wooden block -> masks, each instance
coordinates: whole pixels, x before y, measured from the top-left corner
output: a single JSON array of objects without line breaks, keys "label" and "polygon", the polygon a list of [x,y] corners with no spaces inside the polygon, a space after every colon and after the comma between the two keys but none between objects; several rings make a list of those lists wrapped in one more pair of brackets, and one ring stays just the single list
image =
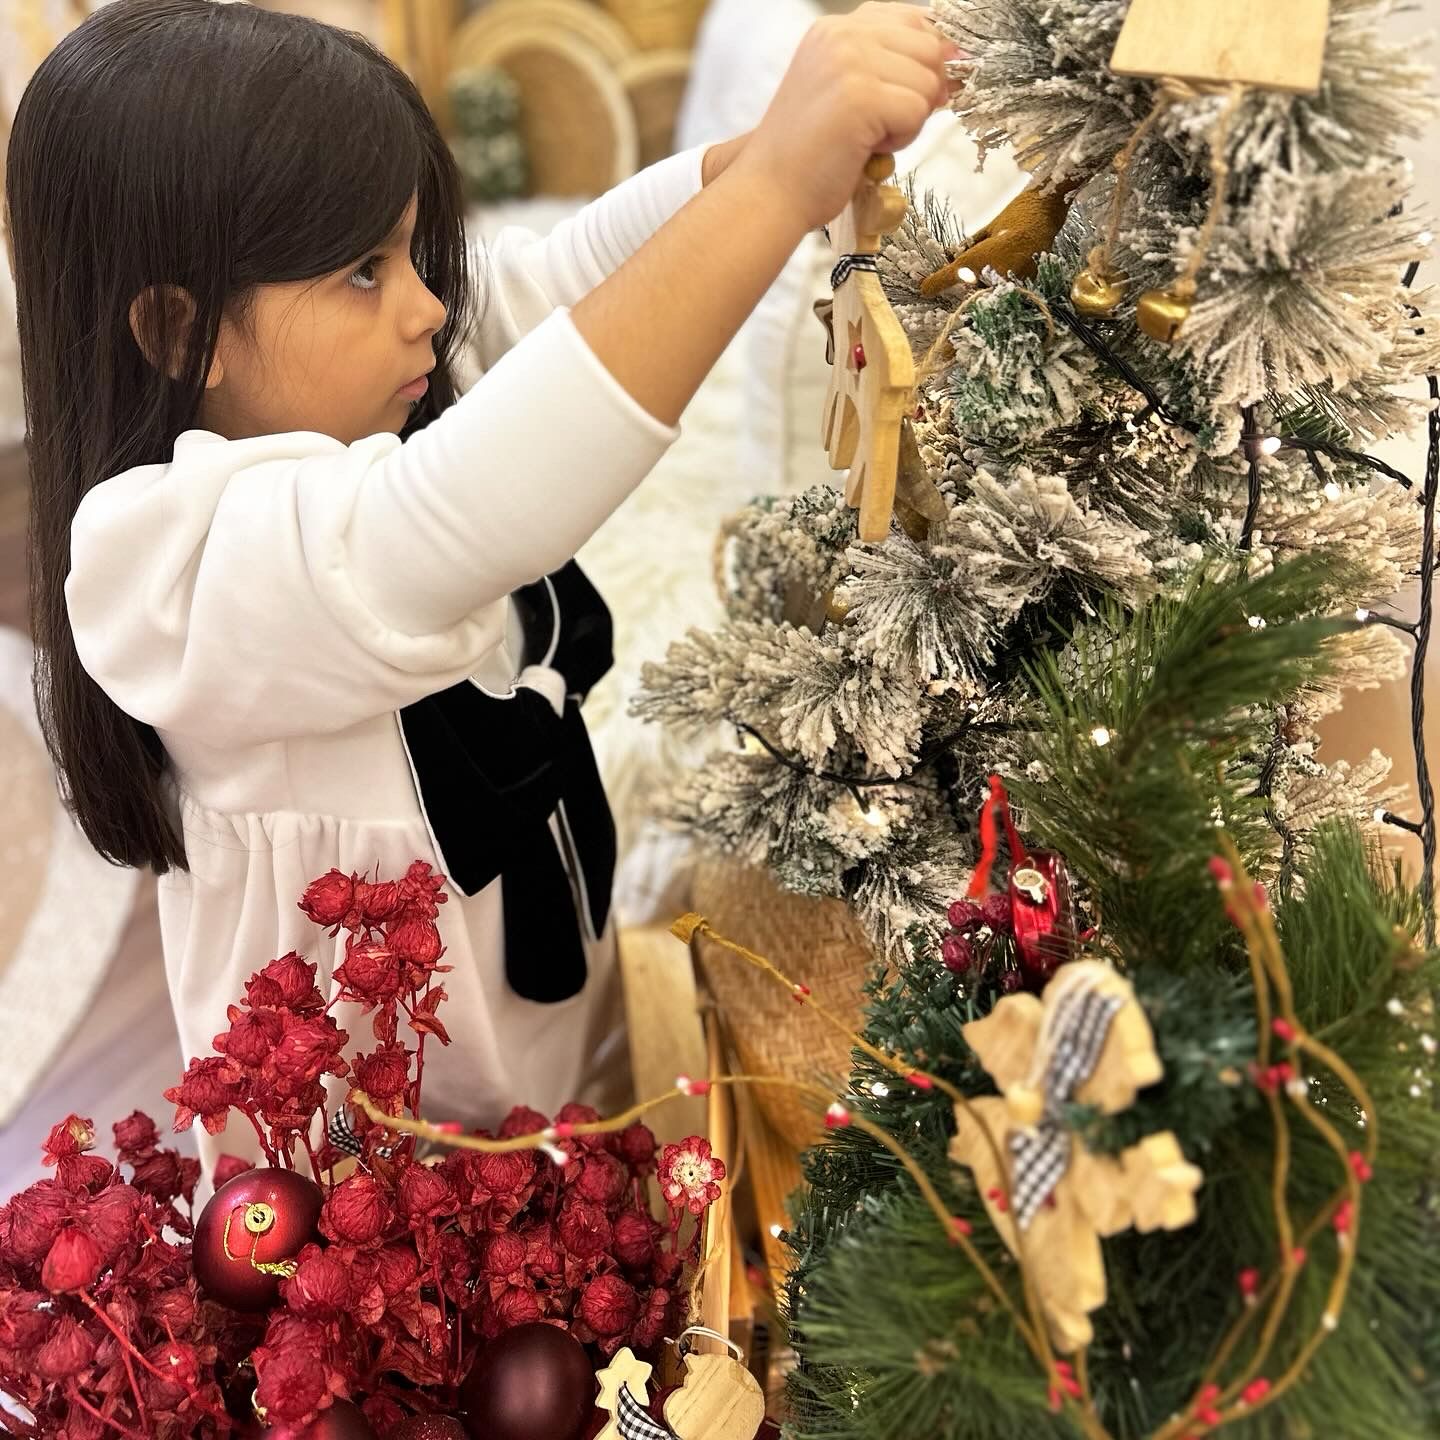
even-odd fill
[{"label": "wooden block", "polygon": [[1294,93],[1315,93],[1320,84],[1329,13],[1328,0],[1173,0],[1132,0],[1112,55],[1111,68],[1116,74],[1152,77],[1167,76],[1193,82],[1246,85]]},{"label": "wooden block", "polygon": [[[727,1175],[721,1194],[707,1212],[701,1264],[700,1323],[720,1335],[729,1334],[733,1270],[730,1256],[736,1247],[732,1194],[741,1170],[740,1156],[736,1154],[733,1097],[731,1088],[718,1086],[710,1090],[706,1128],[714,1153],[726,1163]],[[723,1070],[723,1052],[718,1017],[713,1009],[706,1012],[704,1026],[706,1050],[704,1073],[715,1076]]]},{"label": "wooden block", "polygon": [[[629,1050],[635,1094],[643,1099],[673,1089],[677,1075],[705,1076],[710,1073],[698,1003],[693,962],[690,949],[660,925],[622,929],[617,945],[627,1017]],[[653,1111],[646,1121],[657,1135],[677,1140],[693,1134],[707,1135],[707,1108],[704,1096],[677,1098]]]},{"label": "wooden block", "polygon": [[782,1294],[790,1254],[780,1237],[773,1233],[775,1228],[786,1229],[790,1223],[788,1200],[802,1183],[799,1152],[766,1122],[758,1107],[751,1103],[744,1111],[746,1166],[755,1201],[761,1243],[773,1293]]}]

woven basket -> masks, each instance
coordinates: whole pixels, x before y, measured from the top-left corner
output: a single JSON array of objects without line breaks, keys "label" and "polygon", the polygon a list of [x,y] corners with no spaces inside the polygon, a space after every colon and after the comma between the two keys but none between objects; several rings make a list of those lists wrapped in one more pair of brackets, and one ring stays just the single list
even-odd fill
[{"label": "woven basket", "polygon": [[[817,999],[855,1031],[863,1024],[863,989],[875,958],[856,919],[843,901],[812,899],[781,890],[765,872],[706,854],[696,862],[692,896],[694,909],[729,939],[769,959],[789,977],[809,987]],[[701,936],[697,938],[698,960],[743,1073],[775,1074],[802,1081],[827,1083],[848,1076],[851,1068],[850,1043],[810,1008],[799,1004],[773,980],[737,956]],[[755,1099],[771,1124],[797,1150],[813,1144],[824,1131],[815,1106],[779,1087],[756,1087]]]},{"label": "woven basket", "polygon": [[706,0],[601,0],[602,7],[620,21],[640,48],[650,50],[692,48],[706,5]]}]

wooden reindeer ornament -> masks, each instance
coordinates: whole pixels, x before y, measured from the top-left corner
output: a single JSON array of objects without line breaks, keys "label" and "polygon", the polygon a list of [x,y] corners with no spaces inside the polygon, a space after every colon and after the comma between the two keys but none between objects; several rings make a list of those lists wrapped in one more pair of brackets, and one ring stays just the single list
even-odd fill
[{"label": "wooden reindeer ornament", "polygon": [[895,229],[906,212],[906,201],[898,188],[885,183],[894,172],[893,156],[877,154],[870,162],[850,204],[826,229],[837,260],[832,275],[833,302],[827,323],[831,334],[832,373],[823,415],[822,440],[833,468],[848,469],[846,503],[859,508],[859,537],[866,542],[883,541],[889,534],[895,492],[901,424],[913,404],[915,368],[909,342],[884,293],[875,265],[881,236]]}]

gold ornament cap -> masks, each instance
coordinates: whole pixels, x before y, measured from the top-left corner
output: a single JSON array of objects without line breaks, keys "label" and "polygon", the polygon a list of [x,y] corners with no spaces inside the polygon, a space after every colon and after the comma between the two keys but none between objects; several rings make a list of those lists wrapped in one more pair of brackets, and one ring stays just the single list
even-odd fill
[{"label": "gold ornament cap", "polygon": [[1169,290],[1150,290],[1141,295],[1136,310],[1138,326],[1149,337],[1167,344],[1173,344],[1179,337],[1192,308],[1191,297]]}]

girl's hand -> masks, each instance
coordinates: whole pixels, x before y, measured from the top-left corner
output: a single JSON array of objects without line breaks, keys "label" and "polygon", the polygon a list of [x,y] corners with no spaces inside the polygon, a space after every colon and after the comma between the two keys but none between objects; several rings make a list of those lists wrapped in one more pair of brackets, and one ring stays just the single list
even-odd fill
[{"label": "girl's hand", "polygon": [[899,150],[913,140],[931,113],[948,101],[952,87],[944,66],[963,53],[940,35],[926,13],[899,3],[871,2],[847,16],[821,18],[807,32],[759,126],[751,133],[735,164],[765,178],[785,204],[798,208],[806,230],[826,224],[846,206],[860,181],[863,167],[874,153]]}]

